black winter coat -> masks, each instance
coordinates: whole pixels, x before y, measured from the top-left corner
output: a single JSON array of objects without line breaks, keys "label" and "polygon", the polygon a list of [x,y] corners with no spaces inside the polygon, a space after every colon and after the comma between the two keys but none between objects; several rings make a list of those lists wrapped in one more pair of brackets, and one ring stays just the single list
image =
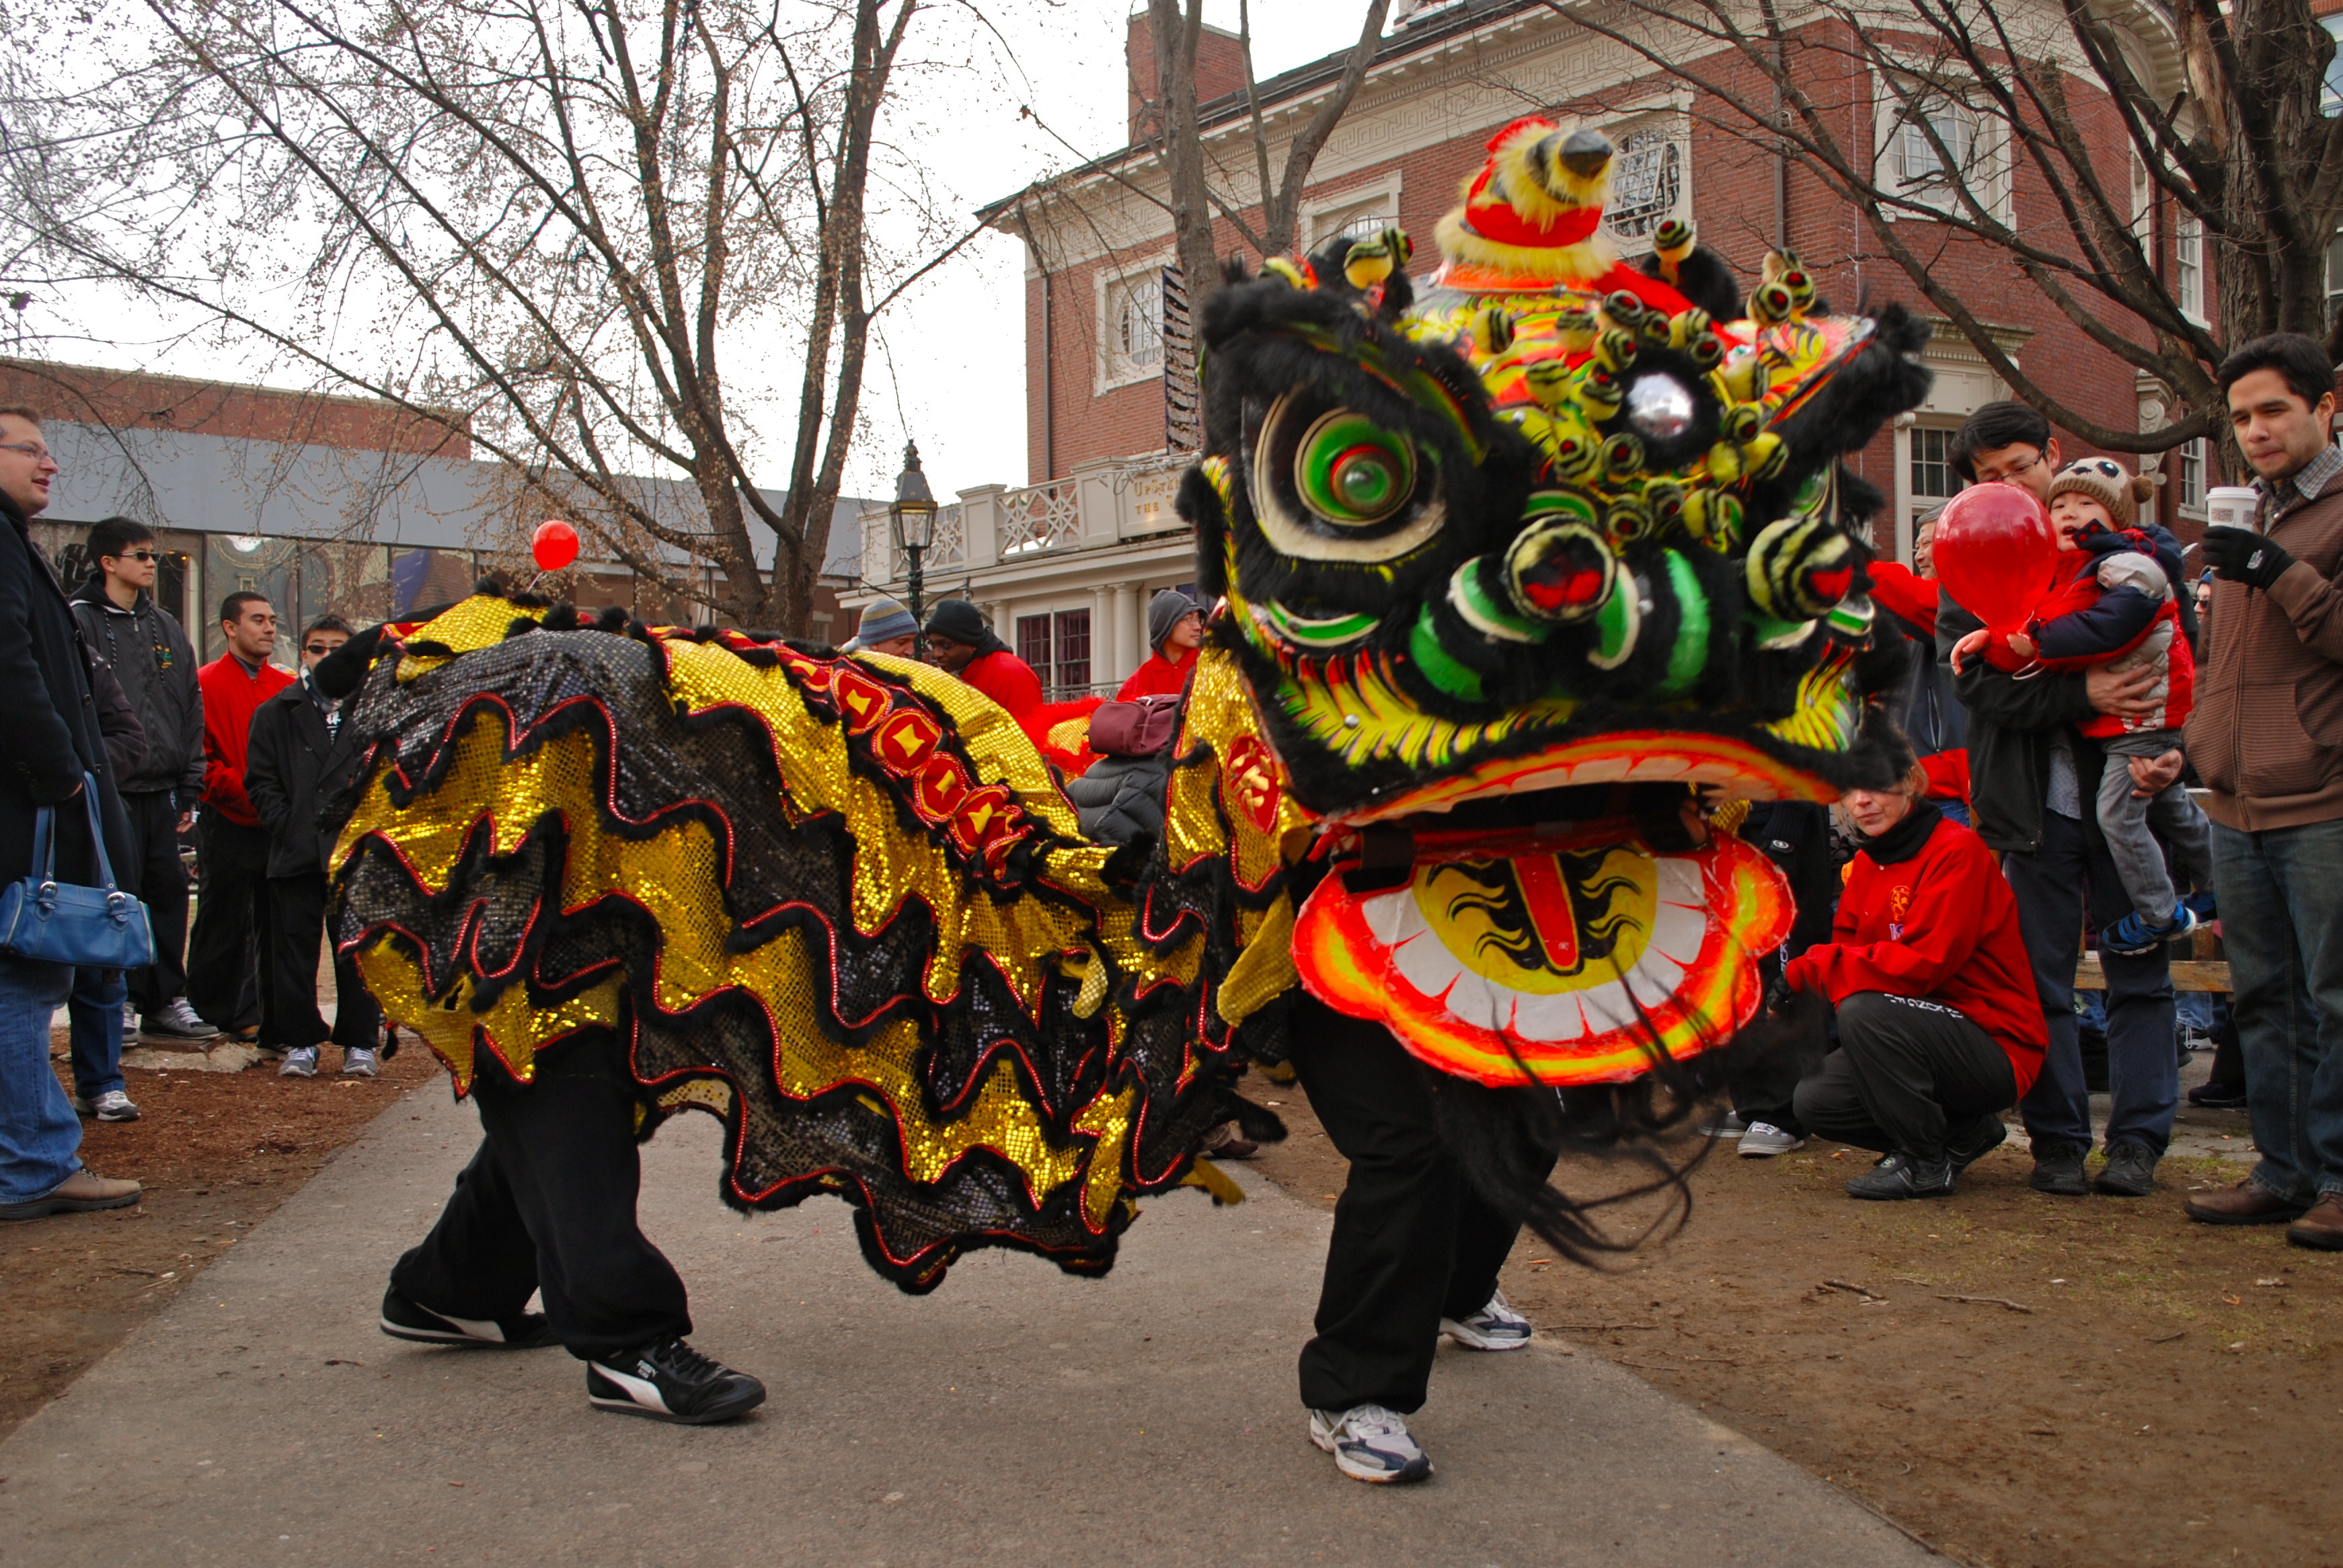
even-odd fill
[{"label": "black winter coat", "polygon": [[[1955,680],[1966,714],[1973,827],[1995,851],[2038,852],[2042,845],[2053,736],[2066,729],[2077,769],[2082,824],[2088,843],[2103,842],[2095,804],[2105,757],[2098,744],[2074,728],[2093,717],[2085,672],[2042,673],[2022,680],[1976,658]],[[1939,656],[1949,660],[1952,647],[1982,622],[1946,596],[1941,598],[1936,626]]]},{"label": "black winter coat", "polygon": [[354,782],[362,757],[352,725],[346,723],[330,732],[325,714],[306,681],[298,681],[273,695],[256,711],[249,734],[245,789],[271,839],[266,870],[268,877],[293,877],[324,872],[341,823],[319,821],[320,808]]},{"label": "black winter coat", "polygon": [[0,495],[0,693],[5,693],[7,727],[5,765],[0,765],[0,883],[15,882],[30,873],[35,818],[41,806],[73,807],[57,811],[59,879],[94,886],[96,868],[86,826],[86,812],[74,798],[85,772],[95,775],[108,851],[117,869],[128,863],[127,821],[117,795],[75,625],[62,587],[46,561],[30,544],[28,520],[14,502]]},{"label": "black winter coat", "polygon": [[85,648],[85,665],[98,714],[102,741],[117,779],[135,776],[147,756],[147,745],[142,726],[125,690],[95,650]]},{"label": "black winter coat", "polygon": [[1161,837],[1164,820],[1164,799],[1168,785],[1171,747],[1146,757],[1110,756],[1094,764],[1086,774],[1068,781],[1064,791],[1077,808],[1081,829],[1092,841],[1118,846],[1146,838]]},{"label": "black winter coat", "polygon": [[206,771],[202,711],[195,650],[180,624],[142,591],[134,610],[125,612],[106,595],[103,576],[96,575],[72,597],[73,610],[85,642],[112,670],[136,713],[146,739],[146,759],[140,768],[122,775],[117,787],[126,793],[152,793],[176,789],[183,808],[192,808],[200,798]]}]

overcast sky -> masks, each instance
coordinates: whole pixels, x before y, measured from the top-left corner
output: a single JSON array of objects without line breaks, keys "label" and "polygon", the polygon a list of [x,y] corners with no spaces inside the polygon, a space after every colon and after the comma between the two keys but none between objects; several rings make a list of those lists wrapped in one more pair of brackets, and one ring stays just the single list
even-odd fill
[{"label": "overcast sky", "polygon": [[[891,494],[905,427],[916,438],[939,496],[985,483],[1023,484],[1027,475],[1022,246],[1008,236],[988,233],[884,319],[889,362],[875,366],[866,397],[876,435],[858,451],[852,481],[866,494]],[[1023,79],[960,14],[939,28],[939,60],[963,47],[973,102],[935,145],[933,173],[971,209],[1078,161],[1063,146],[1017,115],[1029,100],[1049,128],[1090,156],[1123,146],[1128,118],[1124,42],[1129,0],[1011,0],[987,5]],[[1353,43],[1363,11],[1342,0],[1252,0],[1256,73],[1262,79]],[[1237,0],[1207,0],[1207,21],[1236,30]]]}]

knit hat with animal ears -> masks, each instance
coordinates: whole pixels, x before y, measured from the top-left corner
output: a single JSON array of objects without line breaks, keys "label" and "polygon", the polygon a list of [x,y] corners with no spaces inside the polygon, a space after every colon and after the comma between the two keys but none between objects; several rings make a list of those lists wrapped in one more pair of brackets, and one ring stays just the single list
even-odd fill
[{"label": "knit hat with animal ears", "polygon": [[2054,501],[2062,492],[2077,491],[2104,506],[2117,530],[2136,527],[2138,503],[2153,497],[2163,482],[2162,475],[2135,474],[2105,456],[2080,458],[2061,468],[2052,478],[2046,499]]}]

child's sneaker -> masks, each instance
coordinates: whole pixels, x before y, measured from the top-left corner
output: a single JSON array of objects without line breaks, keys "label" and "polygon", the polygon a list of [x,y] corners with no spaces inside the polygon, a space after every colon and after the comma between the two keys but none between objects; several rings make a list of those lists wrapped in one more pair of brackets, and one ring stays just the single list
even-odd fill
[{"label": "child's sneaker", "polygon": [[2217,918],[2217,909],[2215,892],[2209,890],[2182,897],[2181,901],[2195,914],[2198,927],[2209,927]]},{"label": "child's sneaker", "polygon": [[2127,957],[2148,953],[2162,945],[2190,935],[2200,924],[2196,911],[2185,901],[2177,902],[2167,921],[2160,926],[2151,926],[2142,920],[2137,910],[2126,915],[2112,930],[2101,932],[2101,949]]}]

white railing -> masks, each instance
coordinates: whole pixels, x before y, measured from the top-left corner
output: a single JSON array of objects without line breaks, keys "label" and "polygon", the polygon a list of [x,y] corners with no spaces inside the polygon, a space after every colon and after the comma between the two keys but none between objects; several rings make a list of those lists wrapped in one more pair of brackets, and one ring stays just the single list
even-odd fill
[{"label": "white railing", "polygon": [[1078,481],[1070,477],[1004,492],[1000,499],[998,553],[1003,558],[1079,542],[1084,535]]}]

